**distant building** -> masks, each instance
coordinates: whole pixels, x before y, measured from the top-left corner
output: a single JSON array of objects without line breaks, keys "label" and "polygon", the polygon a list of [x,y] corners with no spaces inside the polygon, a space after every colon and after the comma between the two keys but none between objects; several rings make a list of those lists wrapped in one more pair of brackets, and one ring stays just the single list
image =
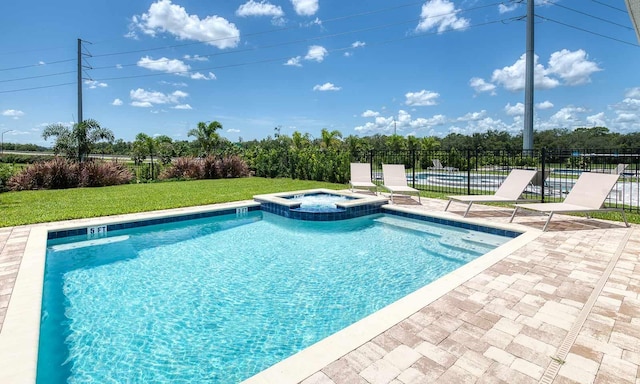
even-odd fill
[{"label": "distant building", "polygon": [[630,17],[635,29],[639,43],[640,41],[640,0],[625,0]]}]

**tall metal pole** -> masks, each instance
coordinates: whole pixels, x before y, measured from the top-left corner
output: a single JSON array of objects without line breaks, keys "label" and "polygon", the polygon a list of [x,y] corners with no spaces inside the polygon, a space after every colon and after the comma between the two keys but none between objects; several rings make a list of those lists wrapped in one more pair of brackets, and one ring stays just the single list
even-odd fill
[{"label": "tall metal pole", "polygon": [[83,119],[82,95],[82,39],[77,39],[77,87],[78,99],[77,103],[78,109],[78,123],[82,123]]},{"label": "tall metal pole", "polygon": [[533,115],[534,93],[534,0],[527,0],[526,44],[526,62],[525,85],[525,101],[523,139],[523,151],[530,154],[533,148]]}]

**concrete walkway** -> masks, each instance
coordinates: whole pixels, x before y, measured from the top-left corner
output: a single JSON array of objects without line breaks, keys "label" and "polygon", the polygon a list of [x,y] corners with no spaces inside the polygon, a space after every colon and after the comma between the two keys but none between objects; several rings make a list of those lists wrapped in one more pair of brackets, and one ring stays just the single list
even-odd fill
[{"label": "concrete walkway", "polygon": [[[303,384],[360,383],[382,384],[439,383],[640,383],[640,226],[628,228],[616,223],[559,215],[552,220],[548,231],[399,323],[305,379]],[[0,333],[31,227],[26,227],[0,228]],[[489,223],[508,223],[510,210],[474,205],[469,217]],[[442,211],[445,204],[443,200],[422,199],[422,203],[401,199],[396,202],[418,210]],[[541,216],[523,214],[514,220],[528,228],[541,229],[545,219]],[[464,210],[463,205],[453,205],[447,214],[457,218]]]}]

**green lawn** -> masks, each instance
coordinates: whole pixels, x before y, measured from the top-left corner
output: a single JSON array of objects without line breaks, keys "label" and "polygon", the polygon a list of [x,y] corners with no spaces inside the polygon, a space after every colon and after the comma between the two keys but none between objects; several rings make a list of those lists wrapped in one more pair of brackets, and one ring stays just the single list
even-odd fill
[{"label": "green lawn", "polygon": [[28,191],[0,193],[0,227],[39,223],[71,219],[103,216],[218,203],[251,199],[253,195],[315,188],[344,189],[346,185],[322,182],[284,179],[269,179],[252,177],[252,178],[207,180],[156,183],[146,184],[132,184],[110,187]]}]

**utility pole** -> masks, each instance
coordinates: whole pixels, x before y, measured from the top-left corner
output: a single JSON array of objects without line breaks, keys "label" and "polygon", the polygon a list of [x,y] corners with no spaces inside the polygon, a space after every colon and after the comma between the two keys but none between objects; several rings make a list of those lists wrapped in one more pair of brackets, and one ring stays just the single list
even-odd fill
[{"label": "utility pole", "polygon": [[78,124],[83,122],[83,108],[82,103],[83,99],[82,92],[82,83],[83,79],[82,72],[84,68],[91,69],[91,66],[84,66],[82,61],[84,55],[89,57],[92,55],[83,53],[83,48],[82,43],[88,41],[84,41],[78,37],[77,42],[77,86],[78,100],[77,104],[78,112]]},{"label": "utility pole", "polygon": [[526,62],[525,85],[524,123],[523,136],[523,152],[530,156],[533,149],[533,114],[534,92],[534,0],[527,0],[526,42]]}]

